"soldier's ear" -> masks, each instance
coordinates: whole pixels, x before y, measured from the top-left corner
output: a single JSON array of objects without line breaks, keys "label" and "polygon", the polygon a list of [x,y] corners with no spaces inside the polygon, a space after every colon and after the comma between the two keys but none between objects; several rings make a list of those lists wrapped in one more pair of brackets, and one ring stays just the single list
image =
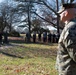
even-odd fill
[{"label": "soldier's ear", "polygon": [[69,15],[68,14],[68,11],[65,11],[65,16]]}]

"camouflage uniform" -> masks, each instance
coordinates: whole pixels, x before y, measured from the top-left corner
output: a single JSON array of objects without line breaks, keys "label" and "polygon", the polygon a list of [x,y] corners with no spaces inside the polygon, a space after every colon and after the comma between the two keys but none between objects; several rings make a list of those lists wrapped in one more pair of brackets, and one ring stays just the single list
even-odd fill
[{"label": "camouflage uniform", "polygon": [[59,43],[58,46],[57,58],[56,63],[56,67],[59,72],[59,75],[76,75],[76,20],[74,19],[70,20],[70,21],[67,25],[66,24],[62,32],[58,43]]}]

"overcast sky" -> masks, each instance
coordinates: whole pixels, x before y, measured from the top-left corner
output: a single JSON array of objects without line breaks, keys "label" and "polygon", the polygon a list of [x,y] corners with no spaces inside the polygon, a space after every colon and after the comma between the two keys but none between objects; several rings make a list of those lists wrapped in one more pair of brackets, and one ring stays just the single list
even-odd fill
[{"label": "overcast sky", "polygon": [[0,0],[0,2],[4,1],[5,0]]}]

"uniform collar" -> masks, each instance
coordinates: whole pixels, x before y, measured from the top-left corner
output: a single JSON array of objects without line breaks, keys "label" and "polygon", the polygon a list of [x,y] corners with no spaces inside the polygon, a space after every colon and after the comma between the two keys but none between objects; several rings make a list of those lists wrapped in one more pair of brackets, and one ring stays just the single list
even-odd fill
[{"label": "uniform collar", "polygon": [[68,21],[65,21],[65,25],[66,25],[72,21],[76,21],[76,18],[74,18]]}]

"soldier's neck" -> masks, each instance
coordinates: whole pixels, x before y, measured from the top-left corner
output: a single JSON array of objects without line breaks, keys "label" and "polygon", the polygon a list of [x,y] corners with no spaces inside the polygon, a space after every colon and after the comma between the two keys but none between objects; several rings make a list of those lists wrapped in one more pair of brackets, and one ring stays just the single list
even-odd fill
[{"label": "soldier's neck", "polygon": [[70,21],[65,21],[65,24],[68,24],[69,22]]}]

